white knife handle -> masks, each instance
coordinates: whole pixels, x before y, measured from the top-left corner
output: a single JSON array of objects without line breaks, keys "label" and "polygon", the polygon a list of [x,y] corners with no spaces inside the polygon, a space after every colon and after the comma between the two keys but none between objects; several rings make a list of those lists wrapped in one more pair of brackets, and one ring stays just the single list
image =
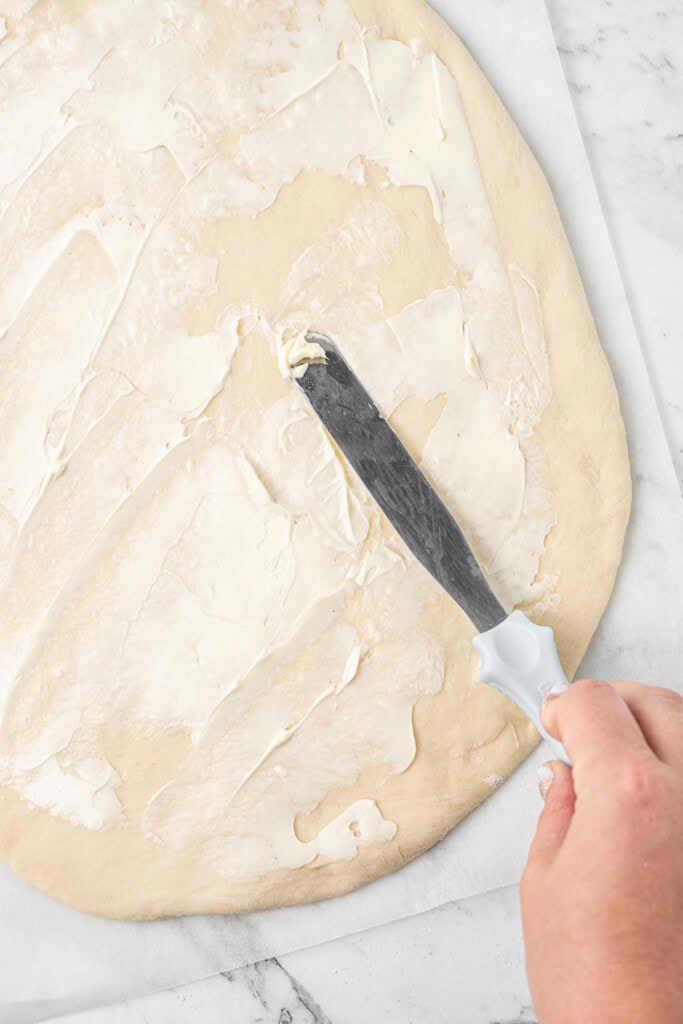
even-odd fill
[{"label": "white knife handle", "polygon": [[513,701],[527,716],[553,749],[556,758],[568,765],[572,765],[564,746],[545,731],[540,720],[540,705],[548,690],[556,683],[567,680],[558,656],[552,629],[533,624],[519,609],[497,626],[475,638],[473,644],[481,659],[480,680],[498,690]]}]

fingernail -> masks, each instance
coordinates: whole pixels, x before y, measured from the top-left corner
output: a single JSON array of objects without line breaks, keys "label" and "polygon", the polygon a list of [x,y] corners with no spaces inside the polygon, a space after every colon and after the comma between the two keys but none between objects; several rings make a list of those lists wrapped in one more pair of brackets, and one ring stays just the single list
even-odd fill
[{"label": "fingernail", "polygon": [[546,763],[539,766],[537,771],[538,785],[541,797],[545,800],[549,789],[553,781],[554,777],[553,770],[548,763]]},{"label": "fingernail", "polygon": [[556,683],[546,691],[543,699],[546,700],[554,699],[564,693],[569,689],[569,682],[561,681]]}]

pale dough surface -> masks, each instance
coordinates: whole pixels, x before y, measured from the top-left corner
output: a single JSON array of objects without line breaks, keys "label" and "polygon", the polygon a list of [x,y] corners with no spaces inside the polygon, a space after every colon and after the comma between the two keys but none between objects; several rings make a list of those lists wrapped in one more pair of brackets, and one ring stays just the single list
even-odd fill
[{"label": "pale dough surface", "polygon": [[[245,871],[228,878],[209,868],[201,850],[190,845],[180,849],[149,840],[139,822],[150,795],[178,774],[190,748],[189,733],[139,729],[113,715],[102,732],[102,749],[123,780],[117,790],[129,824],[101,831],[84,829],[29,805],[8,787],[0,790],[0,854],[22,878],[66,903],[91,913],[124,918],[150,918],[172,914],[241,912],[306,902],[344,893],[396,868],[428,849],[490,793],[493,785],[511,774],[538,741],[535,731],[517,710],[488,688],[472,684],[477,662],[471,647],[472,626],[431,581],[425,620],[446,658],[443,688],[418,697],[413,713],[417,755],[406,771],[386,775],[383,764],[366,764],[353,784],[332,788],[311,812],[297,820],[297,835],[305,842],[354,801],[375,799],[384,819],[396,824],[395,838],[359,848],[352,858],[256,874]],[[558,577],[559,606],[534,616],[553,625],[565,671],[571,676],[584,653],[610,595],[619,563],[630,504],[630,481],[626,443],[615,387],[592,321],[585,296],[550,190],[537,164],[506,111],[460,41],[423,0],[352,0],[350,5],[362,26],[380,26],[382,35],[408,44],[417,39],[439,56],[457,81],[491,206],[505,265],[520,265],[537,284],[548,347],[552,398],[535,433],[544,452],[556,524],[547,537],[540,565],[544,573]],[[316,171],[294,181],[278,204],[276,217],[268,211],[257,225],[235,223],[231,246],[242,255],[226,288],[240,298],[240,275],[250,275],[250,249],[273,252],[272,281],[274,290],[304,239],[315,240],[322,217],[335,222],[357,199],[358,185]],[[414,224],[414,249],[400,253],[380,283],[388,309],[451,283],[452,270],[441,239],[431,229],[429,197],[415,189],[405,199],[391,189],[398,217]],[[228,385],[244,419],[250,416],[249,404],[240,405],[240,386],[258,374],[262,400],[286,396],[291,385],[266,366],[265,347],[256,342],[237,353]],[[429,410],[406,404],[393,421],[418,454],[431,425]],[[60,641],[68,646],[95,597],[96,583],[74,599],[72,626],[63,628]],[[60,683],[53,679],[40,690],[39,702]],[[149,515],[154,515],[159,493],[148,496]],[[382,199],[381,182],[363,187]],[[390,526],[378,520],[373,528],[390,536]],[[21,731],[15,724],[12,735],[20,743]]]}]

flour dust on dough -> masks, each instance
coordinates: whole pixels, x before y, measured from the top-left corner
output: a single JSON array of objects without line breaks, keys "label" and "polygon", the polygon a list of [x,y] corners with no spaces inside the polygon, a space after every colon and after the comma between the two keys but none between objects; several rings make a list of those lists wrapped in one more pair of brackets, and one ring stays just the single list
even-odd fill
[{"label": "flour dust on dough", "polygon": [[308,329],[332,336],[457,516],[501,601],[553,626],[566,670],[573,672],[601,616],[619,563],[630,498],[628,463],[617,397],[548,187],[516,129],[460,42],[422,0],[147,0],[0,0],[0,245],[3,287],[0,302],[0,853],[21,877],[75,907],[114,917],[240,911],[310,901],[350,890],[425,851],[515,769],[538,739],[532,727],[505,698],[478,682],[472,625],[411,556],[353,475],[290,379],[292,367],[315,354],[301,341]]}]

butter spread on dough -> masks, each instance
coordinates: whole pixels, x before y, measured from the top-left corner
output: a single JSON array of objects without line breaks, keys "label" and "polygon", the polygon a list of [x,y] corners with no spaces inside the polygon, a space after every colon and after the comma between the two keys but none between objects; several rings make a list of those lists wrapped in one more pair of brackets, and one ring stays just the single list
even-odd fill
[{"label": "butter spread on dough", "polygon": [[[204,4],[94,0],[49,22],[27,2],[7,22],[11,29],[0,44],[3,124],[20,143],[0,155],[0,236],[5,263],[0,311],[0,465],[1,781],[32,806],[91,830],[133,826],[174,850],[194,846],[204,864],[226,877],[354,858],[361,847],[390,841],[397,832],[373,798],[354,800],[308,840],[300,838],[296,816],[314,811],[331,790],[352,786],[368,767],[382,765],[386,777],[406,771],[416,757],[413,710],[420,696],[439,693],[448,669],[433,617],[434,586],[387,527],[288,377],[321,353],[304,339],[309,328],[332,336],[388,417],[418,402],[424,437],[405,437],[457,516],[503,604],[558,608],[557,577],[538,572],[545,541],[555,521],[536,429],[552,395],[538,289],[522,266],[504,266],[492,213],[455,80],[434,52],[362,29],[344,0],[226,4],[219,27]],[[159,729],[191,736],[192,746],[132,821],[120,792],[126,766],[107,759],[101,738],[113,719],[146,736]],[[441,241],[448,278],[413,295],[407,273],[418,219]]]},{"label": "butter spread on dough", "polygon": [[[31,724],[45,759],[29,767],[7,752],[3,777],[32,803],[89,828],[109,827],[125,819],[115,794],[116,772],[105,760],[69,755],[105,684],[141,718],[189,727],[197,738],[218,707],[232,708],[224,726],[244,733],[244,752],[231,745],[236,786],[213,829],[230,832],[233,802],[259,803],[258,843],[269,848],[262,865],[253,844],[233,844],[251,868],[303,864],[323,850],[309,844],[302,853],[291,827],[298,808],[286,804],[266,769],[276,752],[309,721],[315,721],[324,746],[328,727],[321,705],[338,700],[360,637],[321,631],[331,600],[341,601],[363,566],[369,596],[385,574],[416,574],[381,544],[368,551],[369,500],[351,480],[328,438],[295,392],[269,406],[258,429],[239,438],[239,452],[205,439],[210,403],[223,390],[244,332],[262,332],[285,376],[320,352],[303,339],[307,326],[325,325],[389,415],[410,395],[426,402],[444,394],[446,403],[424,447],[423,464],[458,514],[502,599],[510,606],[526,598],[552,518],[542,496],[525,478],[524,441],[542,407],[536,399],[538,370],[519,343],[508,278],[496,249],[495,230],[454,81],[436,56],[361,30],[339,0],[314,19],[315,4],[302,4],[300,30],[270,38],[273,65],[288,63],[295,38],[302,53],[261,111],[252,111],[245,89],[220,91],[221,66],[198,76],[181,22],[173,32],[154,3],[135,17],[100,6],[113,46],[95,57],[74,90],[72,58],[60,70],[72,92],[49,130],[57,142],[28,161],[21,151],[6,172],[15,269],[6,296],[6,358],[15,360],[5,413],[12,428],[3,449],[3,505],[15,531],[5,592],[3,681],[9,708],[21,699],[23,682],[60,601],[90,571],[151,478],[181,471],[155,537],[123,576],[127,597],[108,584],[120,612],[107,635],[110,667],[93,678],[76,651],[68,673],[75,684],[62,697],[73,732],[52,743],[53,722]],[[219,311],[214,329],[193,337],[167,314],[217,290],[217,259],[202,251],[201,224],[211,212],[255,216],[277,202],[282,188],[311,166],[333,175],[364,173],[373,163],[386,169],[388,185],[425,187],[454,259],[476,262],[482,269],[462,291],[453,286],[428,294],[388,317],[377,289],[363,280],[370,261],[387,261],[407,240],[389,205],[360,201],[340,225],[324,229],[293,265],[276,310],[260,299],[259,280],[251,281],[244,302]],[[31,526],[61,504],[54,483],[80,455],[81,472],[90,476],[101,455],[82,456],[118,406],[136,419],[136,431],[118,441],[128,459],[127,478],[102,496],[102,528],[88,537],[86,524],[71,524],[82,537],[80,558],[58,550],[53,578],[21,602],[33,578]],[[312,629],[329,664],[306,706],[250,715],[252,686],[273,688],[273,665],[285,650],[299,654]],[[144,820],[151,833],[176,844],[202,827],[192,814],[196,786],[230,788],[230,771],[212,780],[197,755],[151,800]],[[401,731],[387,735],[382,755],[393,771],[405,770],[415,744],[408,714]],[[218,114],[241,127],[231,160],[215,152]],[[347,827],[327,828],[323,844],[327,856],[354,855]],[[156,32],[137,105],[128,94],[131,68]],[[421,692],[414,675],[395,673],[395,700],[409,708]],[[394,833],[380,814],[358,815],[373,841]],[[267,31],[241,13],[250,47],[265,45]],[[78,327],[49,321],[59,302],[68,303]],[[43,188],[55,164],[68,189],[67,219],[60,187]],[[185,88],[195,96],[193,124],[178,116]],[[174,72],[152,81],[162,54],[174,56]],[[58,326],[64,337],[50,339],[58,358],[44,360],[45,334]],[[486,306],[502,311],[494,335],[481,311]],[[344,774],[350,782],[362,767],[362,747]],[[182,426],[191,415],[200,425],[188,440]],[[107,310],[98,336],[91,309]],[[421,587],[415,585],[411,615],[419,615]],[[84,268],[92,269],[89,294],[80,287]],[[368,658],[366,689],[378,685]],[[35,225],[26,224],[27,209],[38,203]],[[155,233],[162,252],[148,252]],[[471,374],[473,349],[480,374]]]}]

